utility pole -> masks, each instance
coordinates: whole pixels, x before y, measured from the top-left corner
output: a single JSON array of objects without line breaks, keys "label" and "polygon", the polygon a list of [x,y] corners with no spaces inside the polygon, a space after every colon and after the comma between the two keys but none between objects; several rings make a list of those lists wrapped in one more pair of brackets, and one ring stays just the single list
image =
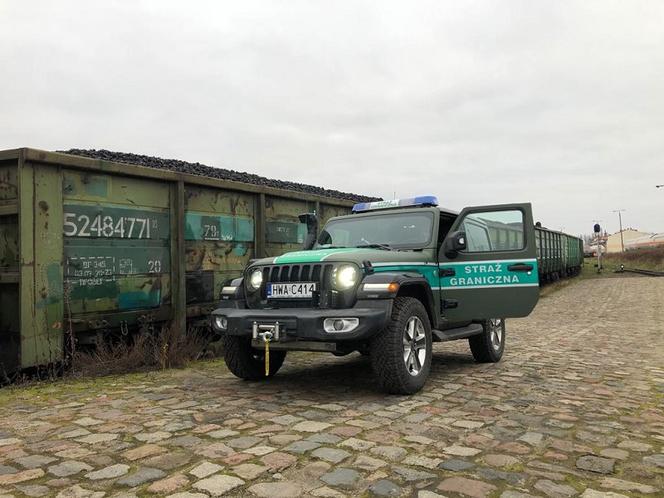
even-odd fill
[{"label": "utility pole", "polygon": [[627,211],[624,209],[619,209],[617,210],[613,210],[612,212],[616,213],[617,211],[619,218],[620,237],[621,239],[621,252],[624,252],[624,242],[622,224],[621,216],[621,212]]}]

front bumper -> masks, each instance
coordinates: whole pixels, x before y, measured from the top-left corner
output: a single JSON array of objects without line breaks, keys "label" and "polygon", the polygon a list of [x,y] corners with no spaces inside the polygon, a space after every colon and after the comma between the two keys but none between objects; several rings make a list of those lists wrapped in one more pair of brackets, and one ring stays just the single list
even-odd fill
[{"label": "front bumper", "polygon": [[[280,342],[299,341],[319,341],[323,342],[358,341],[365,341],[384,328],[391,315],[392,307],[392,299],[358,301],[355,307],[342,309],[317,309],[295,308],[260,309],[243,309],[229,306],[232,302],[223,302],[222,307],[215,310],[212,314],[214,328],[214,316],[224,316],[227,320],[226,330],[221,330],[215,327],[215,333],[251,337],[255,323],[259,325],[273,325],[278,321],[280,332]],[[326,332],[322,324],[326,318],[359,318],[359,324],[355,329],[349,332]]]}]

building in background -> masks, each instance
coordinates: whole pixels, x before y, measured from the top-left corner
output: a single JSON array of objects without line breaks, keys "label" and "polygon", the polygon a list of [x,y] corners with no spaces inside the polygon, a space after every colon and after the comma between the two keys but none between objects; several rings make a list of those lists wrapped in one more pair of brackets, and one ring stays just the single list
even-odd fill
[{"label": "building in background", "polygon": [[[622,252],[621,238],[621,234],[619,231],[608,236],[606,240],[606,253],[617,253]],[[622,236],[626,250],[628,243],[636,239],[640,239],[652,236],[652,233],[642,232],[632,228],[628,228],[622,230]]]},{"label": "building in background", "polygon": [[629,250],[644,249],[656,247],[664,247],[664,233],[657,233],[655,234],[647,234],[644,236],[629,240],[629,244],[626,240],[625,243],[625,250],[628,251]]}]

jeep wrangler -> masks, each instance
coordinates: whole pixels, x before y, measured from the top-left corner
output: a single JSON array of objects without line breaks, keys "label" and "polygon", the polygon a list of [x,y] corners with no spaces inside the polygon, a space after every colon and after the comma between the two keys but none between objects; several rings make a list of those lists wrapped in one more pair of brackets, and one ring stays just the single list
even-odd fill
[{"label": "jeep wrangler", "polygon": [[304,250],[252,261],[241,276],[223,287],[220,305],[212,314],[212,328],[223,337],[225,361],[231,372],[240,378],[254,380],[272,376],[279,370],[289,350],[325,352],[343,356],[356,351],[369,356],[377,382],[383,391],[398,394],[411,394],[423,388],[431,368],[433,342],[468,339],[473,357],[479,362],[498,362],[503,355],[506,337],[505,318],[527,316],[538,302],[539,286],[532,214],[530,203],[467,207],[459,213],[440,208],[434,196],[421,196],[416,198],[355,204],[350,215],[331,218],[318,235],[316,214],[300,215],[300,221],[308,226]]}]

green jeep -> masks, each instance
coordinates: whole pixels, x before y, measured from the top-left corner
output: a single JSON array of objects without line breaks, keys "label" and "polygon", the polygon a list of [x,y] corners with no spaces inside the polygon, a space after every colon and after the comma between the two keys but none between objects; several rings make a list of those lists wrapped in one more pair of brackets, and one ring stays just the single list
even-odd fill
[{"label": "green jeep", "polygon": [[422,388],[430,372],[433,342],[468,338],[474,359],[479,362],[498,362],[505,349],[505,318],[527,316],[537,304],[539,289],[533,222],[530,203],[469,207],[459,213],[439,208],[435,196],[423,196],[410,199],[355,204],[352,215],[331,218],[318,235],[316,216],[309,214],[299,217],[308,228],[305,250],[253,261],[241,277],[223,288],[220,307],[212,313],[212,327],[223,337],[226,365],[237,377],[254,380],[274,375],[282,365],[288,350],[331,352],[337,356],[357,351],[368,356],[380,387],[389,393],[410,394]]}]

